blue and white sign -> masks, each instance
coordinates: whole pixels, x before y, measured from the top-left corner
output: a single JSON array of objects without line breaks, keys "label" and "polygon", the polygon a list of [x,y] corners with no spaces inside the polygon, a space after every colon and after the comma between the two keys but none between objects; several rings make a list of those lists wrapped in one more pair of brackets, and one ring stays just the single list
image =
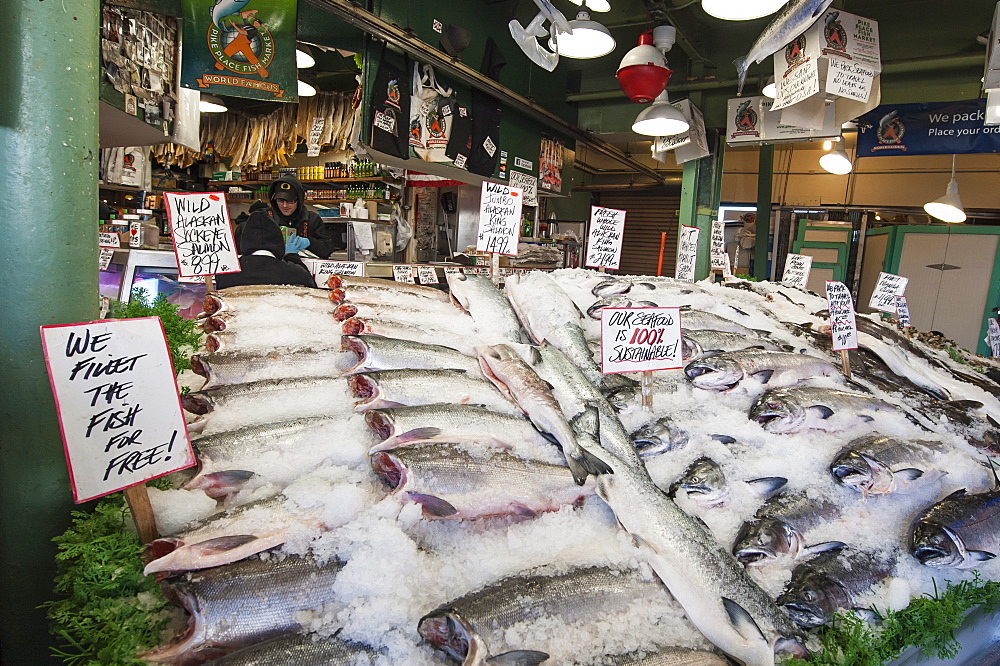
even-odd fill
[{"label": "blue and white sign", "polygon": [[1000,126],[985,125],[987,99],[941,103],[921,103],[879,106],[859,119],[858,157],[946,154],[1000,153]]}]

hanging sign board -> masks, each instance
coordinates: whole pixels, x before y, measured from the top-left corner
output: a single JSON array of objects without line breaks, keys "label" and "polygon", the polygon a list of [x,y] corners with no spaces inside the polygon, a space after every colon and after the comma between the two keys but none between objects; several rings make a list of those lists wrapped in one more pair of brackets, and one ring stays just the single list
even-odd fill
[{"label": "hanging sign board", "polygon": [[485,181],[482,187],[476,250],[480,251],[512,256],[517,255],[517,249],[523,199],[523,190],[509,185]]},{"label": "hanging sign board", "polygon": [[413,266],[405,265],[392,265],[394,281],[412,284],[416,284]]},{"label": "hanging sign board", "polygon": [[180,277],[185,278],[237,272],[241,270],[229,218],[225,197],[222,192],[212,192],[188,194],[164,192],[164,199]]},{"label": "hanging sign board", "polygon": [[113,257],[114,252],[114,248],[104,248],[100,248],[99,263],[99,270],[103,271],[107,270]]},{"label": "hanging sign board", "polygon": [[433,284],[439,284],[439,281],[436,270],[434,266],[421,265],[417,267],[417,273],[420,284],[426,285]]},{"label": "hanging sign board", "polygon": [[681,348],[681,316],[679,307],[659,307],[655,308],[606,308],[601,311],[601,349],[602,371],[605,375],[627,372],[677,369],[683,367]]},{"label": "hanging sign board", "polygon": [[121,247],[120,238],[119,234],[115,232],[99,232],[99,246],[103,248],[117,248]]},{"label": "hanging sign board", "polygon": [[1000,152],[1000,126],[985,125],[987,113],[987,99],[980,99],[941,103],[920,103],[878,106],[858,119],[858,157],[914,155],[990,153]]},{"label": "hanging sign board", "polygon": [[899,325],[903,328],[907,328],[911,327],[911,321],[907,302],[905,296],[899,295],[896,298],[896,314]]},{"label": "hanging sign board", "polygon": [[856,349],[858,348],[856,319],[853,301],[850,292],[843,283],[834,281],[826,281],[826,290],[834,351]]},{"label": "hanging sign board", "polygon": [[762,96],[731,98],[728,104],[727,131],[726,140],[729,145],[791,142],[839,137],[842,131],[840,125],[836,121],[836,109],[833,103],[825,103],[819,129],[782,123],[782,113],[773,109],[774,100]]},{"label": "hanging sign board", "polygon": [[811,270],[811,266],[813,258],[807,255],[791,254],[786,255],[786,262],[781,282],[785,285],[806,289]]},{"label": "hanging sign board", "polygon": [[908,283],[907,278],[887,273],[881,271],[869,303],[869,307],[883,312],[892,313],[896,313],[896,296],[902,296]]},{"label": "hanging sign board", "polygon": [[179,398],[179,393],[161,321],[157,316],[41,327],[43,350],[57,411],[75,502],[81,503],[196,464]]},{"label": "hanging sign board", "polygon": [[682,112],[689,123],[689,130],[677,135],[654,137],[652,150],[654,159],[664,162],[666,158],[666,151],[674,150],[674,157],[677,164],[681,164],[710,155],[703,115],[699,109],[687,99],[671,103]]},{"label": "hanging sign board", "polygon": [[538,179],[531,175],[511,170],[509,180],[510,186],[523,189],[523,205],[530,206],[537,206],[538,202],[537,193]]},{"label": "hanging sign board", "polygon": [[995,318],[991,317],[988,321],[988,334],[986,341],[990,347],[992,355],[994,358],[1000,357],[1000,325]]},{"label": "hanging sign board", "polygon": [[726,255],[725,246],[725,223],[721,220],[712,220],[710,251],[711,270],[721,270],[725,268],[725,259]]},{"label": "hanging sign board", "polygon": [[622,210],[592,206],[590,224],[590,229],[585,266],[590,267],[612,269],[619,269],[626,212]]},{"label": "hanging sign board", "polygon": [[698,250],[698,241],[700,233],[700,229],[682,225],[678,244],[676,268],[676,279],[692,282],[695,282],[695,273]]}]

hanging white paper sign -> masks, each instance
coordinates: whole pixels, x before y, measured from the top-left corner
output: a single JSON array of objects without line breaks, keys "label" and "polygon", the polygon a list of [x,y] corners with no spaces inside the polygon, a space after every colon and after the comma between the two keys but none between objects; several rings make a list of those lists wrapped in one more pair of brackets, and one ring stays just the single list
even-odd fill
[{"label": "hanging white paper sign", "polygon": [[908,282],[908,278],[884,272],[880,272],[878,280],[869,303],[870,308],[884,312],[891,313],[896,313],[896,296],[903,295]]},{"label": "hanging white paper sign", "polygon": [[791,253],[786,256],[786,262],[781,282],[789,286],[805,289],[809,279],[813,257],[807,255],[791,254]]},{"label": "hanging white paper sign", "polygon": [[680,232],[680,236],[678,244],[677,256],[676,279],[692,282],[695,282],[695,273],[698,250],[698,241],[701,230],[696,227],[682,226]]},{"label": "hanging white paper sign", "polygon": [[486,181],[482,187],[476,250],[482,252],[488,252],[505,255],[516,255],[520,228],[520,222],[523,200],[523,189],[503,184]]}]

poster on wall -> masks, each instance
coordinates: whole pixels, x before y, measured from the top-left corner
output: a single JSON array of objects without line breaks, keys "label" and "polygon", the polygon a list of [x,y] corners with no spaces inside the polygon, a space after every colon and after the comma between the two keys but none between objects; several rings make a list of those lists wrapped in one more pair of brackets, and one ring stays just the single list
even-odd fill
[{"label": "poster on wall", "polygon": [[181,86],[202,92],[269,101],[298,102],[296,55],[296,0],[181,0],[183,19],[183,48]]},{"label": "poster on wall", "polygon": [[556,193],[562,192],[562,170],[564,162],[564,149],[562,141],[552,138],[542,137],[541,142],[539,164],[539,186],[544,190]]}]

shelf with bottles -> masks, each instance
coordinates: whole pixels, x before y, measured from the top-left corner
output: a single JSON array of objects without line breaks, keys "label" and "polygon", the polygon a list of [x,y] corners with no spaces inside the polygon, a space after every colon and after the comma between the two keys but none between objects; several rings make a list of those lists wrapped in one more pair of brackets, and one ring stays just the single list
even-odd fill
[{"label": "shelf with bottles", "polygon": [[[262,170],[226,171],[217,172],[216,176],[223,176],[224,179],[212,181],[221,184],[237,184],[268,185],[281,176],[293,176],[301,182],[348,182],[389,180],[383,173],[382,166],[374,162],[355,157],[349,162],[327,162],[322,165],[317,165],[290,167],[277,167]],[[240,177],[233,179],[234,174]]]}]

